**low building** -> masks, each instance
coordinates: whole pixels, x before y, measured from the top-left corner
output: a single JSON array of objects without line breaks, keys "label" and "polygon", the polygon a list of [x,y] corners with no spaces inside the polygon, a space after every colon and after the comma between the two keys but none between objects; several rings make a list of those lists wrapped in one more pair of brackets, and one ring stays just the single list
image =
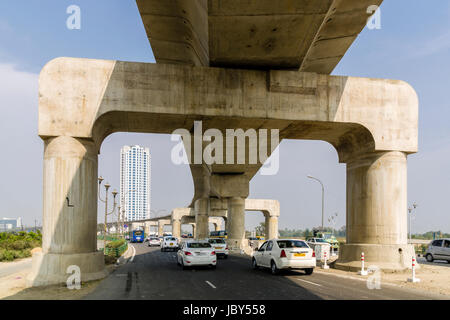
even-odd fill
[{"label": "low building", "polygon": [[0,232],[12,231],[17,230],[22,228],[22,220],[19,216],[19,218],[4,218],[0,219]]}]

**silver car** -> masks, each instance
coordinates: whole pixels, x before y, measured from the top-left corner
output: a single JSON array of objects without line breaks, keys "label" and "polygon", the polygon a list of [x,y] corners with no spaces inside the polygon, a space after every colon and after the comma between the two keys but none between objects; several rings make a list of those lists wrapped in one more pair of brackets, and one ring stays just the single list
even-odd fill
[{"label": "silver car", "polygon": [[450,239],[446,238],[447,239],[441,239],[435,240],[430,243],[428,247],[425,255],[426,259],[428,262],[432,262],[435,260],[446,260],[448,264],[449,262],[450,264]]}]

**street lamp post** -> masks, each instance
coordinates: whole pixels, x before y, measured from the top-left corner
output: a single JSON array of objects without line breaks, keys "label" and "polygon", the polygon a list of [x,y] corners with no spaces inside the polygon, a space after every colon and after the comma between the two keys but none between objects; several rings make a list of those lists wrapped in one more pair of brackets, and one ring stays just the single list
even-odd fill
[{"label": "street lamp post", "polygon": [[411,245],[412,238],[411,234],[412,224],[411,217],[412,219],[412,211],[417,208],[418,205],[415,203],[413,203],[412,207],[410,207],[408,208],[409,216],[409,235],[410,243]]},{"label": "street lamp post", "polygon": [[322,218],[321,229],[323,232],[324,228],[324,186],[321,180],[310,175],[307,176],[307,177],[314,180],[318,181],[321,185],[322,189]]},{"label": "street lamp post", "polygon": [[[120,214],[122,218],[121,223],[122,221],[121,225],[122,235],[124,232],[125,212],[127,203],[127,196],[129,192],[134,192],[137,190],[133,189],[125,192],[126,193],[122,196],[121,194],[120,204],[122,205],[119,208],[122,208],[122,211],[119,209],[119,216]],[[123,203],[124,202],[126,203]]]},{"label": "street lamp post", "polygon": [[100,176],[98,179],[99,182],[98,187],[98,194],[99,200],[105,203],[105,211],[104,232],[104,252],[106,252],[106,244],[107,224],[107,216],[111,214],[115,211],[117,203],[116,202],[117,191],[115,189],[112,193],[114,200],[113,204],[113,208],[111,212],[108,212],[108,191],[110,187],[111,186],[107,183],[104,185],[105,189],[105,199],[104,201],[101,197],[100,186],[102,183],[104,179]]}]

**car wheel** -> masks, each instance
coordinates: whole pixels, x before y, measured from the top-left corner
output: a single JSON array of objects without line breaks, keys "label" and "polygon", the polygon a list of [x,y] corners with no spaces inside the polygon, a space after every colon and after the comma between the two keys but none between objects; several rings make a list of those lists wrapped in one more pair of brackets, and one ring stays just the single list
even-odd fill
[{"label": "car wheel", "polygon": [[215,270],[216,269],[216,265],[211,265],[211,269]]},{"label": "car wheel", "polygon": [[228,255],[224,255],[224,259],[227,259],[228,257]]},{"label": "car wheel", "polygon": [[181,261],[181,265],[183,270],[186,270],[187,268],[184,263],[183,258]]},{"label": "car wheel", "polygon": [[434,260],[433,256],[431,254],[427,254],[426,256],[426,260],[429,262],[433,262]]},{"label": "car wheel", "polygon": [[255,271],[256,270],[260,268],[258,266],[255,258],[253,258],[252,261],[252,267]]},{"label": "car wheel", "polygon": [[275,275],[279,273],[279,269],[277,268],[276,264],[272,259],[271,264],[271,272],[274,276]]},{"label": "car wheel", "polygon": [[163,248],[159,249],[162,251],[160,252],[163,252]]},{"label": "car wheel", "polygon": [[311,275],[312,274],[314,269],[313,268],[309,268],[304,270],[306,275]]}]

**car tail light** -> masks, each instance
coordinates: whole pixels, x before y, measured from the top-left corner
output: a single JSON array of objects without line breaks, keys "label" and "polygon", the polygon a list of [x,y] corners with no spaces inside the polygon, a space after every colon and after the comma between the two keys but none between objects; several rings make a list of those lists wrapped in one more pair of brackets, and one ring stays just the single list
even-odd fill
[{"label": "car tail light", "polygon": [[229,250],[228,246],[227,245],[225,250]]},{"label": "car tail light", "polygon": [[285,250],[281,250],[280,258],[286,258],[286,255]]},{"label": "car tail light", "polygon": [[315,252],[313,249],[312,256],[312,257],[316,257]]},{"label": "car tail light", "polygon": [[217,252],[213,251],[212,250],[211,255],[216,255],[216,253]]},{"label": "car tail light", "polygon": [[191,252],[187,251],[183,252],[186,254],[184,255],[192,255]]}]

